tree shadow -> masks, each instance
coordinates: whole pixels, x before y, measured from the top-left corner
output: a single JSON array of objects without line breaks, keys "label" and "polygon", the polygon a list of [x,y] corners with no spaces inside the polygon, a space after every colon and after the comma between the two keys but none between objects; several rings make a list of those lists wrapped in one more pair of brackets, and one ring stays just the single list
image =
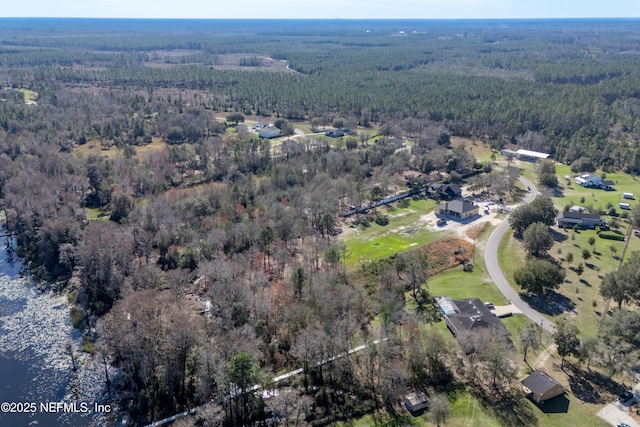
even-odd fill
[{"label": "tree shadow", "polygon": [[586,264],[584,264],[587,268],[592,269],[592,270],[596,268],[595,264],[590,263],[586,262],[584,263]]},{"label": "tree shadow", "polygon": [[551,399],[539,403],[532,401],[536,407],[546,414],[559,413],[568,413],[570,401],[567,397],[565,393],[562,394]]},{"label": "tree shadow", "polygon": [[565,296],[553,291],[552,291],[542,295],[536,295],[521,293],[520,295],[523,300],[533,308],[540,312],[550,315],[558,315],[568,311],[572,311],[575,307],[575,303],[570,299]]},{"label": "tree shadow", "polygon": [[579,278],[579,282],[585,285],[586,286],[591,287],[591,284],[586,280],[581,278],[580,280]]},{"label": "tree shadow", "polygon": [[500,421],[500,425],[509,427],[532,426],[538,426],[539,422],[533,409],[528,403],[526,398],[523,393],[521,391],[509,393],[496,400],[497,396],[485,397],[482,402],[486,407],[491,409],[495,416]]},{"label": "tree shadow", "polygon": [[550,233],[555,242],[564,242],[568,238],[567,234],[559,232],[553,229],[549,229],[549,233]]},{"label": "tree shadow", "polygon": [[603,392],[615,395],[618,395],[624,391],[625,387],[619,383],[603,374],[592,370],[588,368],[584,369],[571,363],[565,363],[565,371],[569,378],[569,383],[573,394],[581,400],[590,403],[602,404],[608,401],[608,397],[602,395]]},{"label": "tree shadow", "polygon": [[579,375],[575,375],[569,374],[569,386],[572,393],[582,401],[589,403],[599,403],[603,400],[601,395],[591,382],[584,378]]}]

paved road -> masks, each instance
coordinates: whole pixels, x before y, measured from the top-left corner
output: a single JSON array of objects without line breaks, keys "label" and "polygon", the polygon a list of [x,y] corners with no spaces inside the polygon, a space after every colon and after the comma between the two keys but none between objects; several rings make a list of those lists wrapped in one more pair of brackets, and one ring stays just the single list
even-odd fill
[{"label": "paved road", "polygon": [[[484,255],[485,263],[490,276],[493,281],[505,297],[525,315],[538,325],[542,324],[543,328],[550,332],[554,332],[554,327],[553,323],[538,312],[521,299],[517,291],[509,284],[502,271],[499,265],[498,258],[498,248],[501,240],[509,228],[509,222],[506,218],[492,233],[487,242]],[[522,177],[518,178],[523,184],[531,189],[526,195],[522,202],[523,204],[530,203],[538,193],[533,183]]]}]

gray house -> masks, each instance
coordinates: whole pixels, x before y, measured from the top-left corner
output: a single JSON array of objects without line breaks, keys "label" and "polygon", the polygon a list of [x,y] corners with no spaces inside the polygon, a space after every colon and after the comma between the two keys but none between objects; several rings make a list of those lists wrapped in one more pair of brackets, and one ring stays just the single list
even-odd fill
[{"label": "gray house", "polygon": [[597,214],[590,214],[568,211],[570,212],[561,212],[557,215],[556,220],[558,227],[572,228],[577,225],[579,228],[586,229],[592,229],[598,226],[602,226],[606,225],[606,221]]},{"label": "gray house", "polygon": [[564,386],[547,374],[541,371],[535,371],[521,382],[528,396],[537,403],[539,403],[560,395],[564,394]]},{"label": "gray house", "polygon": [[279,128],[269,125],[271,126],[264,127],[260,129],[258,134],[260,138],[266,138],[268,139],[277,137],[281,136],[281,131]]}]

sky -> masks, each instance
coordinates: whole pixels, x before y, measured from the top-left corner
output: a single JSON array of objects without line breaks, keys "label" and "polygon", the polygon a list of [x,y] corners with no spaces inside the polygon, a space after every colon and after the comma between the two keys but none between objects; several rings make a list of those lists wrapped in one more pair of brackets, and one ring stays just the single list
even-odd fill
[{"label": "sky", "polygon": [[0,10],[0,17],[75,17],[98,18],[192,18],[215,19],[405,19],[470,19],[587,18],[614,17],[619,18],[640,18],[640,0],[268,0],[84,0],[6,0]]}]

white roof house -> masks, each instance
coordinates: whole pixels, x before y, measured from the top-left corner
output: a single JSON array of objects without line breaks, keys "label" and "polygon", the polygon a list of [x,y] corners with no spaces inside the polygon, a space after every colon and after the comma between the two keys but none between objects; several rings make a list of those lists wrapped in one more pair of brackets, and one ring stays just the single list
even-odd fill
[{"label": "white roof house", "polygon": [[585,187],[602,187],[602,178],[588,173],[585,173],[575,178],[576,183]]},{"label": "white roof house", "polygon": [[516,154],[519,159],[527,158],[540,159],[547,159],[550,155],[551,154],[522,149],[516,150]]}]

